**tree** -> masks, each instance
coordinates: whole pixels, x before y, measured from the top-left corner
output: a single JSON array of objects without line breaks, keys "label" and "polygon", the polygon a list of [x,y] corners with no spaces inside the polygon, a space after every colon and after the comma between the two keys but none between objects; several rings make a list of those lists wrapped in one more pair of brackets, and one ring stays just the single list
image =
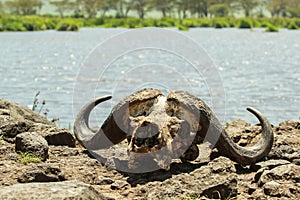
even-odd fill
[{"label": "tree", "polygon": [[188,9],[189,11],[191,1],[189,0],[179,0],[175,1],[175,7],[177,10],[179,19],[180,18],[185,18],[187,17]]},{"label": "tree", "polygon": [[224,17],[229,15],[230,11],[230,7],[228,5],[224,4],[216,4],[209,7],[209,12],[212,16],[219,17]]},{"label": "tree", "polygon": [[173,0],[153,0],[152,2],[153,6],[156,10],[161,12],[163,17],[171,16],[172,10],[174,7],[175,1]]},{"label": "tree", "polygon": [[150,5],[149,1],[145,0],[132,0],[133,9],[135,9],[136,10],[139,17],[139,18],[143,19],[146,13],[150,10],[151,10],[151,3]]},{"label": "tree", "polygon": [[60,17],[64,18],[65,12],[69,11],[74,10],[75,4],[75,2],[71,2],[68,0],[62,0],[60,1],[52,1],[49,3],[55,6],[56,6],[57,10],[55,10],[59,13]]},{"label": "tree", "polygon": [[252,10],[257,6],[258,6],[258,0],[238,0],[238,4],[239,4],[241,9],[243,10],[246,17],[250,16]]},{"label": "tree", "polygon": [[270,12],[272,16],[272,17],[277,16],[285,16],[296,17],[300,15],[300,1],[298,0],[269,0],[267,3],[267,8]]},{"label": "tree", "polygon": [[0,15],[4,13],[4,6],[2,2],[0,0]]},{"label": "tree", "polygon": [[272,17],[282,15],[286,7],[286,2],[282,0],[269,0],[267,3],[267,8],[271,14]]},{"label": "tree", "polygon": [[96,0],[84,0],[84,8],[86,15],[87,13],[88,18],[94,18],[96,16],[99,9],[99,7],[100,1]]},{"label": "tree", "polygon": [[210,0],[191,0],[189,9],[191,14],[193,15],[197,15],[197,17],[207,17],[209,12],[208,9],[210,2]]},{"label": "tree", "polygon": [[40,1],[38,0],[14,0],[10,1],[6,1],[5,3],[5,6],[9,9],[11,13],[22,15],[32,15],[37,13],[37,9],[42,7],[40,6],[42,6]]},{"label": "tree", "polygon": [[110,2],[111,8],[116,11],[116,16],[123,18],[126,18],[127,17],[129,12],[133,7],[133,2],[130,0],[111,0]]}]

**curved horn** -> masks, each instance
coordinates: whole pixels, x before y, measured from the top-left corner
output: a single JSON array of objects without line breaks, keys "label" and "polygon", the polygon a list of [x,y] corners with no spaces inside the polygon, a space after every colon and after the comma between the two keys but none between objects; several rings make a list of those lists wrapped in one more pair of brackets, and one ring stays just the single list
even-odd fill
[{"label": "curved horn", "polygon": [[112,98],[112,96],[107,96],[105,97],[98,98],[96,99],[91,101],[84,106],[79,112],[76,117],[74,124],[74,133],[77,139],[80,143],[82,145],[86,148],[90,150],[94,150],[106,148],[112,146],[113,144],[107,137],[105,133],[102,130],[102,128],[97,131],[97,133],[95,133],[90,129],[88,124],[89,118],[89,116],[92,110],[99,104]]},{"label": "curved horn", "polygon": [[274,137],[272,129],[270,124],[267,118],[261,113],[257,110],[251,107],[248,107],[247,110],[249,111],[257,117],[262,127],[262,136],[258,143],[253,146],[249,147],[242,147],[232,141],[229,137],[227,133],[223,130],[219,139],[217,143],[217,147],[219,150],[221,154],[223,154],[241,164],[245,165],[254,163],[259,161],[266,156],[267,156],[271,149],[273,144]]},{"label": "curved horn", "polygon": [[197,143],[203,142],[203,138],[213,145],[216,144],[215,148],[216,147],[221,155],[228,157],[237,162],[245,165],[254,163],[260,160],[267,155],[270,151],[273,144],[273,140],[274,138],[272,129],[270,124],[266,117],[258,111],[252,107],[248,107],[247,110],[254,114],[259,120],[261,124],[262,128],[262,137],[257,144],[251,147],[243,147],[233,142],[233,141],[224,129],[219,121],[208,106],[200,99],[186,92],[180,91],[173,91],[167,97],[169,102],[177,102],[177,103],[181,110],[185,110],[189,112],[183,112],[179,118],[186,120],[190,123],[191,116],[192,114],[197,121],[192,122],[191,126],[193,127],[200,126],[196,137]]}]

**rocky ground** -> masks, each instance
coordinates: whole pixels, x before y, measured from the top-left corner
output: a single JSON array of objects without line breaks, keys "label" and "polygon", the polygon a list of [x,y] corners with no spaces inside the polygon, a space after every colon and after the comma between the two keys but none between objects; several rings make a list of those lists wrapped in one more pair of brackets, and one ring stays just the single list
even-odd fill
[{"label": "rocky ground", "polygon": [[[287,121],[273,127],[275,138],[273,147],[269,155],[264,161],[248,166],[242,166],[224,157],[219,157],[212,160],[204,153],[192,163],[181,163],[176,160],[172,163],[170,171],[159,170],[154,172],[141,174],[130,174],[117,171],[108,166],[104,165],[97,160],[91,157],[87,151],[77,143],[72,133],[66,129],[57,128],[45,119],[28,109],[17,104],[0,99],[0,199],[188,199],[300,199],[300,122],[294,121]],[[226,128],[235,142],[243,146],[249,146],[257,142],[260,136],[260,126],[256,125],[252,126],[244,121],[238,120],[226,124]],[[23,163],[21,152],[29,152],[39,157],[40,161]]]}]

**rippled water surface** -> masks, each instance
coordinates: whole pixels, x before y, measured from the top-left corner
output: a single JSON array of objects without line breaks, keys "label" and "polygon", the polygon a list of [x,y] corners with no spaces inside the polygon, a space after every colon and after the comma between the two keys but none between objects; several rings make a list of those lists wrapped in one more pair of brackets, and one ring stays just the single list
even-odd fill
[{"label": "rippled water surface", "polygon": [[[273,124],[290,119],[299,119],[300,113],[300,31],[289,31],[282,28],[279,33],[266,33],[261,29],[248,30],[230,29],[224,29],[218,30],[210,29],[192,29],[187,32],[179,32],[191,38],[205,50],[215,64],[222,81],[225,97],[225,121],[241,118],[253,122],[257,122],[244,108],[249,105],[255,107],[263,112]],[[112,36],[127,31],[126,29],[82,29],[79,33],[50,31],[42,32],[10,33],[11,32],[0,33],[0,98],[9,99],[28,106],[32,104],[35,93],[41,91],[39,101],[46,100],[45,108],[49,109],[48,118],[59,117],[58,125],[65,126],[74,121],[73,106],[73,94],[75,82],[80,68],[83,62],[97,45]],[[180,57],[156,50],[148,51],[142,50],[137,52],[129,53],[112,62],[111,66],[101,79],[89,79],[85,80],[87,88],[91,82],[97,82],[97,87],[95,91],[95,96],[99,96],[112,94],[119,95],[115,100],[119,99],[128,92],[144,86],[151,86],[169,90],[161,77],[174,77],[172,88],[178,86],[179,90],[185,84],[189,85],[192,93],[202,98],[210,105],[212,88],[208,88],[204,80],[191,70],[186,70],[185,80],[176,77],[176,69],[183,68],[186,63]],[[99,109],[101,121],[107,115],[113,104],[118,103],[114,100]],[[145,74],[155,74],[153,84],[143,85]],[[163,67],[155,66],[155,60],[164,59]],[[82,91],[82,95],[88,101],[94,97],[84,96],[86,91]],[[152,67],[142,66],[143,62],[152,63]],[[140,66],[132,71],[129,66]],[[121,45],[114,45],[109,48],[120,48]],[[81,106],[83,102],[74,102],[74,104]],[[183,45],[179,40],[177,45]],[[115,89],[114,93],[111,88]]]}]

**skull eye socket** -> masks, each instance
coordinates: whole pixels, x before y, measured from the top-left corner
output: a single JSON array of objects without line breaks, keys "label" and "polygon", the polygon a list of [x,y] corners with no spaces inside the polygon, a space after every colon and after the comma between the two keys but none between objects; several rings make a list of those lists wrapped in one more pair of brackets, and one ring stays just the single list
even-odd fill
[{"label": "skull eye socket", "polygon": [[142,126],[138,127],[134,135],[134,143],[139,147],[143,146],[143,145],[149,148],[151,148],[158,144],[159,144],[158,138],[159,134],[159,129],[157,125],[146,121],[145,121],[140,125]]},{"label": "skull eye socket", "polygon": [[146,116],[148,116],[150,114],[150,110],[153,105],[154,105],[156,101],[152,99],[142,102],[135,102],[130,104],[129,107],[129,113],[131,117]]}]

